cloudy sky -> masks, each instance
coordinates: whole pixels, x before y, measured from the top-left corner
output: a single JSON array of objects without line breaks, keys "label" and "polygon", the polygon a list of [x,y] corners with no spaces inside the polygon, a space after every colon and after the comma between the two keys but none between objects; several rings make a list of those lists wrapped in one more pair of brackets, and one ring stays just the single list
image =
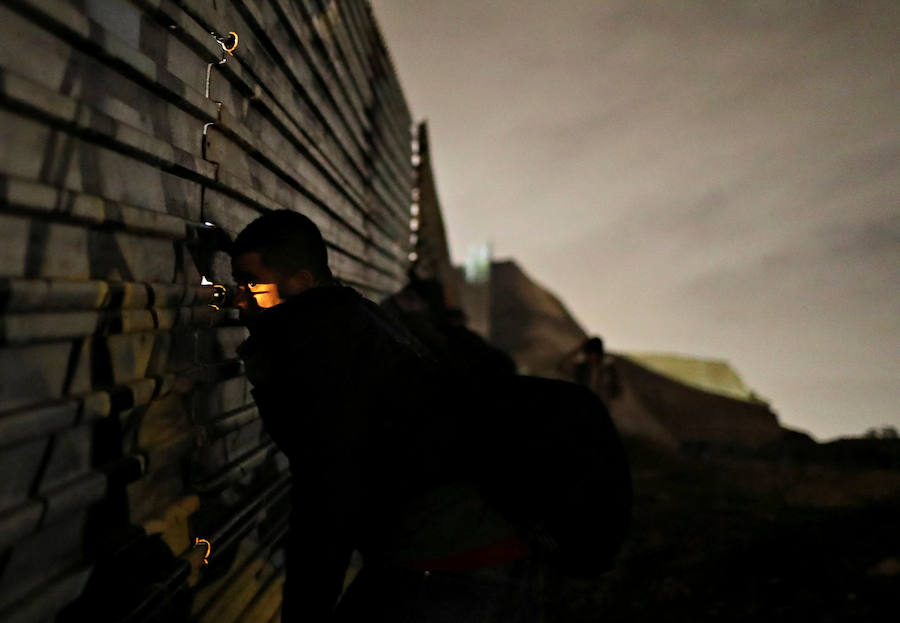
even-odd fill
[{"label": "cloudy sky", "polygon": [[818,440],[861,433],[871,426],[900,425],[900,1],[817,0],[508,0],[375,0],[375,10],[415,117],[428,119],[437,181],[454,260],[461,261],[470,246],[490,240],[496,257],[513,257],[539,282],[556,292],[588,331],[602,335],[612,350],[651,350],[728,359],[758,393],[770,399],[783,424],[811,432]]}]

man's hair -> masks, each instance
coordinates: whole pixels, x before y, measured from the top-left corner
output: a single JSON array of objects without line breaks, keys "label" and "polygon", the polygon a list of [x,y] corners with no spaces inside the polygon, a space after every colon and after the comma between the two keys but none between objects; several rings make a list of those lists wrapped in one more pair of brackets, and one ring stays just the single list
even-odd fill
[{"label": "man's hair", "polygon": [[262,215],[246,226],[236,238],[231,249],[232,257],[251,252],[259,252],[265,266],[282,275],[289,275],[304,269],[310,271],[317,280],[329,280],[333,277],[327,261],[327,251],[321,232],[312,220],[302,214],[288,210],[277,210]]}]

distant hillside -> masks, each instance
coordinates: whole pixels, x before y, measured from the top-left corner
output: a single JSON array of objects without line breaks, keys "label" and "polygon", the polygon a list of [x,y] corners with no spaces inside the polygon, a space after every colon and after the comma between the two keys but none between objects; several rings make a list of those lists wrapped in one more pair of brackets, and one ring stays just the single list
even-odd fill
[{"label": "distant hillside", "polygon": [[[776,416],[765,402],[753,399],[748,389],[741,396],[736,389],[743,386],[739,376],[726,364],[683,358],[655,359],[655,367],[627,356],[608,355],[604,374],[614,379],[615,391],[608,392],[608,405],[619,430],[625,435],[645,438],[667,447],[706,446],[712,444],[718,446],[757,448],[782,440],[784,435]],[[660,360],[669,365],[667,370],[661,370]]]},{"label": "distant hillside", "polygon": [[727,361],[658,353],[644,353],[624,352],[619,355],[653,371],[698,389],[739,399],[757,402],[764,402],[757,394],[747,387],[739,375]]},{"label": "distant hillside", "polygon": [[[657,353],[627,353],[610,355],[592,377],[593,389],[606,400],[618,427],[624,435],[641,437],[671,448],[689,444],[719,444],[756,447],[781,439],[783,432],[774,413],[744,383],[736,371],[725,361]],[[563,302],[546,288],[536,283],[512,260],[492,262],[489,276],[489,340],[511,355],[523,373],[573,380],[575,368],[584,363],[581,347],[589,336],[569,312]],[[609,383],[618,386],[613,392]]]},{"label": "distant hillside", "polygon": [[490,307],[490,341],[510,354],[525,372],[556,377],[558,364],[566,354],[580,346],[588,336],[559,299],[545,288],[534,282],[513,260],[492,262],[490,277],[491,298]]}]

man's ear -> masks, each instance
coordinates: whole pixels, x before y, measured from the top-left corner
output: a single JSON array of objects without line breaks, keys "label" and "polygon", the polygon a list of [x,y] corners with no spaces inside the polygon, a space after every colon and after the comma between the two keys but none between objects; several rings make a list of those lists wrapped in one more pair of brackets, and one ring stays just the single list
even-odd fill
[{"label": "man's ear", "polygon": [[307,289],[316,285],[317,285],[318,281],[312,273],[309,270],[303,269],[299,271],[298,278],[300,279],[304,289]]},{"label": "man's ear", "polygon": [[302,269],[292,274],[286,281],[288,288],[287,296],[291,296],[300,293],[317,285],[317,280],[309,270],[305,269]]}]

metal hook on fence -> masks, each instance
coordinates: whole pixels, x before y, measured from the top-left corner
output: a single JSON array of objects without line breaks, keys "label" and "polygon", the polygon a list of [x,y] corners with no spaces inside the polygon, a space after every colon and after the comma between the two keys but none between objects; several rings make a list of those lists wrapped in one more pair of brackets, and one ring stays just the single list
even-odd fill
[{"label": "metal hook on fence", "polygon": [[205,94],[205,98],[209,99],[210,84],[211,74],[211,70],[212,66],[217,64],[220,65],[226,62],[227,58],[223,56],[223,58],[217,63],[208,63],[206,73]]},{"label": "metal hook on fence", "polygon": [[[227,55],[232,55],[234,51],[238,46],[239,38],[237,32],[231,31],[227,36],[221,36],[214,32],[209,32],[219,44]],[[211,67],[216,64],[220,65],[225,64],[227,60],[227,56],[223,55],[222,59],[216,63],[208,63],[206,73],[205,96],[208,100],[209,96],[211,75]]]},{"label": "metal hook on fence", "polygon": [[221,36],[215,33],[211,33],[212,35],[217,41],[225,52],[231,55],[238,46],[239,40],[238,33],[231,31],[227,34],[229,35]]},{"label": "metal hook on fence", "polygon": [[194,547],[196,547],[202,544],[206,546],[206,552],[203,559],[202,564],[204,565],[208,565],[208,559],[211,554],[211,545],[209,541],[205,539],[195,538]]},{"label": "metal hook on fence", "polygon": [[209,306],[217,311],[221,310],[220,304],[224,304],[228,293],[227,289],[224,285],[218,284],[213,285],[214,292],[212,296],[214,303],[210,303]]}]

